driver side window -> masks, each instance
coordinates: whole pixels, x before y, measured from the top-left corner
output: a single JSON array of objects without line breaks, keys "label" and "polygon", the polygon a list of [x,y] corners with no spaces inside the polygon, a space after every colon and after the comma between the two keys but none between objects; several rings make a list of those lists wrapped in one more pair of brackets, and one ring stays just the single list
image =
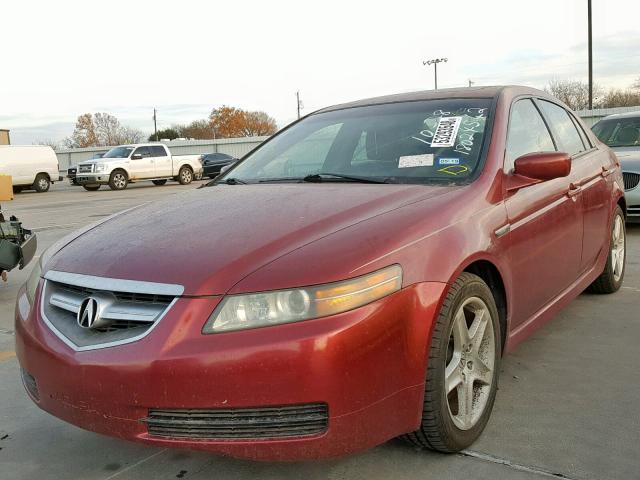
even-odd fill
[{"label": "driver side window", "polygon": [[510,172],[513,168],[515,159],[529,153],[540,152],[557,151],[550,134],[538,110],[530,99],[518,100],[513,106],[510,119],[504,167],[506,172]]},{"label": "driver side window", "polygon": [[131,156],[136,155],[138,154],[145,158],[150,156],[149,148],[147,147],[138,147]]}]

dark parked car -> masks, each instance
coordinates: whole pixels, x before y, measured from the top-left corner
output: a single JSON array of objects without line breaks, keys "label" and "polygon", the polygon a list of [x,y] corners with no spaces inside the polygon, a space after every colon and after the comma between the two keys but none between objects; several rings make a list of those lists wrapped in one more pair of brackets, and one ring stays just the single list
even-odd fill
[{"label": "dark parked car", "polygon": [[208,177],[212,179],[219,175],[223,167],[231,165],[239,160],[229,155],[222,153],[212,153],[203,155],[202,159],[203,169],[203,177]]},{"label": "dark parked car", "polygon": [[[621,170],[617,158],[567,107],[543,91],[522,87],[486,87],[419,92],[369,99],[319,110],[273,136],[210,185],[161,202],[149,202],[76,232],[45,252],[18,295],[15,318],[15,343],[25,388],[38,407],[77,426],[111,436],[166,447],[201,449],[239,457],[294,460],[343,455],[401,436],[414,444],[452,453],[470,446],[484,430],[494,404],[503,357],[587,288],[596,293],[615,293],[623,282],[625,263],[625,202]],[[530,421],[525,415],[506,427],[526,430]],[[565,402],[565,393],[560,390],[545,392]]]},{"label": "dark parked car", "polygon": [[[76,179],[77,173],[77,166],[74,166],[67,169],[67,177],[71,185],[80,185],[80,183],[78,183]],[[91,158],[92,160],[95,159],[99,159],[103,157],[106,153],[106,152],[95,153]]]}]

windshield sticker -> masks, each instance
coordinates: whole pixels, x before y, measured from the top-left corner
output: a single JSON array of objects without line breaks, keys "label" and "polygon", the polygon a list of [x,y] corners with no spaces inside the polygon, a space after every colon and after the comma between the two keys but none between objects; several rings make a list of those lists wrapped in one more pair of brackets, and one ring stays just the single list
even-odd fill
[{"label": "windshield sticker", "polygon": [[399,161],[398,168],[402,168],[423,167],[427,166],[429,167],[433,166],[434,162],[434,158],[433,154],[424,154],[420,155],[403,156],[399,157]]},{"label": "windshield sticker", "polygon": [[460,163],[460,159],[458,158],[440,158],[438,159],[437,160],[437,164],[442,166],[449,165],[459,165]]},{"label": "windshield sticker", "polygon": [[437,171],[439,172],[448,174],[453,176],[457,176],[468,172],[469,168],[465,165],[450,165],[445,167],[438,170]]},{"label": "windshield sticker", "polygon": [[432,148],[445,147],[453,147],[463,118],[457,115],[456,117],[441,117],[436,128],[431,145]]}]

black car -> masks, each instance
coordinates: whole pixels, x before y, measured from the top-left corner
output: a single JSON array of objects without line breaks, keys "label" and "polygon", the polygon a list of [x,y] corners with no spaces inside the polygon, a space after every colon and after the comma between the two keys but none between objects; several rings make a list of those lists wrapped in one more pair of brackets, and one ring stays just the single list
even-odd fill
[{"label": "black car", "polygon": [[239,160],[229,155],[222,153],[212,153],[203,155],[201,160],[203,165],[203,177],[208,177],[212,179],[219,175],[222,168],[228,165],[231,165]]},{"label": "black car", "polygon": [[[72,166],[74,167],[69,167],[67,170],[67,177],[71,185],[80,185],[76,180],[77,170],[77,166]],[[103,157],[106,153],[107,152],[100,152],[95,154],[90,158],[93,159],[98,159]]]}]

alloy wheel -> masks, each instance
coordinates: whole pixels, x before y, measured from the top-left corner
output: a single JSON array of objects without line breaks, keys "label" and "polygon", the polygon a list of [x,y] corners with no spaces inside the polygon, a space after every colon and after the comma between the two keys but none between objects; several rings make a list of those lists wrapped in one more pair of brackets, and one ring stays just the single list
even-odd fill
[{"label": "alloy wheel", "polygon": [[481,417],[489,400],[495,373],[495,339],[491,314],[485,302],[476,296],[465,300],[459,308],[454,317],[450,334],[445,367],[445,384],[449,413],[455,425],[462,430],[468,430],[474,427]]},{"label": "alloy wheel", "polygon": [[611,258],[613,274],[615,281],[618,282],[622,275],[624,269],[625,251],[625,232],[623,220],[620,215],[616,215],[613,228],[612,235]]},{"label": "alloy wheel", "polygon": [[42,190],[46,190],[48,187],[48,180],[45,178],[40,178],[38,181],[38,187]]},{"label": "alloy wheel", "polygon": [[190,170],[188,168],[184,168],[182,172],[182,179],[184,183],[190,183],[192,179],[192,175]]},{"label": "alloy wheel", "polygon": [[113,178],[113,182],[115,186],[119,189],[120,189],[124,188],[126,184],[126,180],[125,176],[121,173],[116,173]]}]

